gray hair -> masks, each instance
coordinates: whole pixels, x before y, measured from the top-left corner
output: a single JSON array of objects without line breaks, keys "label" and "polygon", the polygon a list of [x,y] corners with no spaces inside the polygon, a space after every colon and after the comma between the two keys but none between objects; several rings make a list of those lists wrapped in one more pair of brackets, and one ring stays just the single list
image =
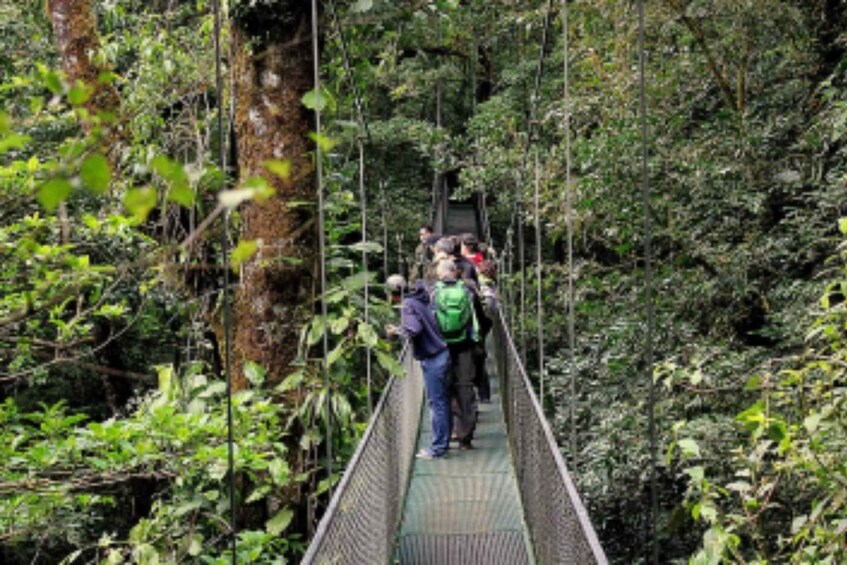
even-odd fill
[{"label": "gray hair", "polygon": [[389,276],[386,280],[386,285],[390,293],[395,295],[399,295],[403,293],[406,288],[407,284],[405,279],[402,275],[394,274]]},{"label": "gray hair", "polygon": [[435,253],[441,252],[448,255],[452,255],[455,253],[456,247],[455,243],[453,239],[449,237],[443,237],[437,241],[434,246]]},{"label": "gray hair", "polygon": [[436,274],[438,279],[442,279],[446,276],[455,279],[458,270],[456,264],[451,260],[441,260],[437,265],[436,270]]}]

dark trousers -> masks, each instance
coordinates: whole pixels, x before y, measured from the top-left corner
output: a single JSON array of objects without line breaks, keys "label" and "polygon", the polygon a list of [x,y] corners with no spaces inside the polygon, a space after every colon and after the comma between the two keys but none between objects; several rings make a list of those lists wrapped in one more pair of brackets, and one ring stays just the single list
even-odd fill
[{"label": "dark trousers", "polygon": [[484,342],[473,345],[474,353],[474,358],[475,372],[474,385],[476,386],[480,401],[489,402],[491,397],[490,379],[486,369],[486,361],[487,355]]},{"label": "dark trousers", "polygon": [[456,344],[449,344],[450,358],[450,368],[452,372],[452,380],[451,393],[454,425],[453,426],[454,433],[462,444],[472,441],[476,423],[476,407],[474,382],[476,375],[476,370],[474,360],[474,345],[471,340]]}]

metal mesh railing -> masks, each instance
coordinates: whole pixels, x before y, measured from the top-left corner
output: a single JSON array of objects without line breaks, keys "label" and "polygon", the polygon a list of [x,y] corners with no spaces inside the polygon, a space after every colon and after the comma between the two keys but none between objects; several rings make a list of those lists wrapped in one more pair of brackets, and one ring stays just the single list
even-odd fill
[{"label": "metal mesh railing", "polygon": [[369,425],[341,480],[303,560],[303,564],[326,565],[355,565],[388,563],[393,552],[418,435],[423,395],[423,383],[419,364],[413,360],[410,349],[406,347],[401,355],[406,377],[391,379],[386,386]]},{"label": "metal mesh railing", "polygon": [[517,481],[524,509],[525,519],[531,535],[537,564],[606,564],[607,559],[568,471],[552,432],[533,390],[501,311],[495,317],[494,339],[496,364],[500,382],[504,415],[506,419]]}]

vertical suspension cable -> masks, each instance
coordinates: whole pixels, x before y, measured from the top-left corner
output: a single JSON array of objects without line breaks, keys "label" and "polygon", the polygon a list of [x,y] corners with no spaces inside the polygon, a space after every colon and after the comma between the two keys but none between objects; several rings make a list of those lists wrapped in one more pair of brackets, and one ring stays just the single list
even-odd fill
[{"label": "vertical suspension cable", "polygon": [[[365,271],[365,278],[363,292],[363,301],[364,299],[363,312],[364,322],[367,327],[370,323],[369,314],[369,281],[368,262],[367,239],[367,196],[365,188],[365,173],[364,150],[363,142],[360,137],[358,141],[359,163],[359,185],[361,213],[361,236],[363,245],[362,250],[362,264]],[[367,401],[369,416],[373,414],[372,387],[372,355],[371,346],[366,342],[366,379]]]},{"label": "vertical suspension cable", "polygon": [[659,564],[659,550],[657,536],[658,503],[657,482],[657,437],[655,418],[656,387],[653,377],[653,366],[654,360],[653,341],[654,321],[652,257],[652,216],[650,198],[648,151],[648,135],[646,89],[645,21],[643,0],[638,0],[639,81],[639,103],[640,109],[642,198],[644,229],[644,279],[647,323],[644,346],[645,364],[649,384],[648,425],[650,457],[650,514],[649,525],[652,550],[652,563]]},{"label": "vertical suspension cable", "polygon": [[[235,493],[235,479],[232,386],[231,362],[232,358],[232,319],[230,289],[230,263],[228,238],[230,223],[230,215],[228,210],[224,215],[224,227],[221,245],[224,264],[223,299],[224,329],[224,373],[226,385],[227,409],[227,451],[230,540],[231,563],[235,565],[237,557],[237,531]],[[221,45],[222,23],[220,0],[213,1],[215,61],[215,77],[217,93],[217,107],[218,161],[222,174],[226,175],[224,132],[224,104]]]},{"label": "vertical suspension cable", "polygon": [[537,338],[540,390],[539,400],[543,411],[545,392],[545,371],[544,348],[543,308],[542,293],[542,262],[540,204],[540,164],[538,152],[536,147],[535,156],[534,211],[535,215],[536,271],[537,282],[536,287],[536,310]]},{"label": "vertical suspension cable", "polygon": [[[326,298],[327,283],[326,270],[326,254],[323,179],[321,141],[322,132],[320,102],[315,107],[315,130],[316,134],[315,159],[316,180],[318,196],[318,221],[320,265],[320,296],[321,313],[324,326],[322,343],[323,349],[323,357],[322,361],[324,377],[325,394],[326,460],[328,490],[331,498],[333,490],[332,484],[333,464],[333,438],[332,429],[333,423],[331,397],[331,383],[329,369],[327,362],[328,350],[328,330],[326,326],[328,318]],[[320,71],[318,24],[319,13],[316,0],[311,0],[311,22],[314,88],[318,101],[322,98]]]},{"label": "vertical suspension cable", "polygon": [[521,360],[525,367],[526,363],[527,344],[526,329],[526,281],[525,258],[525,248],[523,222],[522,212],[520,204],[518,204],[518,216],[517,220],[518,224],[517,234],[518,246],[518,267],[520,270],[519,303],[519,329],[521,348]]},{"label": "vertical suspension cable", "polygon": [[569,385],[569,412],[571,461],[574,472],[577,472],[578,458],[578,443],[576,413],[577,398],[576,393],[577,368],[575,356],[575,325],[574,248],[573,244],[574,220],[571,180],[571,113],[569,71],[570,41],[569,26],[569,12],[567,0],[562,0],[562,10],[564,49],[564,94],[565,160],[566,167],[565,176],[565,186],[567,241],[568,285],[567,284],[569,370],[570,374]]},{"label": "vertical suspension cable", "polygon": [[[330,0],[327,4],[329,8],[334,27],[338,35],[345,71],[350,87],[353,92],[357,119],[359,126],[362,130],[357,137],[357,144],[359,163],[358,175],[361,215],[362,265],[365,272],[365,279],[363,289],[363,315],[364,323],[369,326],[369,298],[368,253],[366,244],[368,240],[367,235],[367,195],[365,187],[365,169],[364,146],[362,135],[369,138],[370,136],[368,125],[364,115],[363,106],[358,86],[354,78],[350,63],[349,50],[344,34],[336,13],[334,1]],[[366,343],[366,356],[365,360],[366,370],[366,383],[367,403],[369,416],[373,415],[372,382],[372,350],[370,345]]]},{"label": "vertical suspension cable", "polygon": [[380,181],[380,201],[382,217],[382,225],[383,231],[382,235],[383,243],[383,267],[384,277],[389,277],[388,246],[388,239],[387,218],[386,207],[385,188],[384,181]]},{"label": "vertical suspension cable", "polygon": [[336,32],[338,33],[339,42],[341,49],[343,63],[349,84],[354,96],[354,102],[359,122],[364,131],[365,136],[370,140],[370,134],[368,125],[365,119],[362,101],[358,86],[354,79],[352,69],[350,64],[349,49],[341,26],[337,17],[334,1],[331,0],[327,2]]}]

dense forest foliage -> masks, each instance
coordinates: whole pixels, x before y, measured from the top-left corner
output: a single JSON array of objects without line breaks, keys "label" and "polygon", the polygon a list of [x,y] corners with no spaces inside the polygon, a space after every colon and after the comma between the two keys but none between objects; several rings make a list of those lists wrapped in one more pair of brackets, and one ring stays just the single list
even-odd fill
[{"label": "dense forest foliage", "polygon": [[[222,1],[221,83],[216,78],[214,5],[211,0],[0,0],[0,486],[0,558],[5,563],[230,562],[226,360],[232,352],[234,456],[239,563],[298,562],[327,502],[327,493],[356,446],[382,382],[400,369],[382,327],[393,315],[378,285],[391,272],[408,272],[420,225],[431,219],[434,186],[446,178],[458,199],[481,193],[491,221],[491,245],[510,266],[499,273],[502,296],[527,301],[514,326],[538,379],[534,285],[542,284],[547,386],[544,405],[610,560],[621,564],[651,560],[649,388],[656,386],[658,542],[661,562],[847,562],[847,300],[847,3],[843,0],[652,0],[646,7],[646,86],[653,293],[645,287],[645,211],[641,199],[638,13],[631,1],[361,0],[320,2],[320,89],[315,89],[308,3],[282,0]],[[334,470],[327,474],[322,339],[327,338]],[[327,317],[320,315],[319,196],[324,206]],[[646,300],[656,312],[652,367],[645,354]],[[574,278],[575,346],[570,361],[567,278]],[[321,157],[324,191],[319,195],[313,170]],[[364,154],[364,192],[359,187],[359,147]],[[517,241],[526,244],[526,265],[518,264]],[[541,184],[539,206],[532,204],[535,175]],[[541,281],[530,259],[542,251]],[[535,212],[542,221],[541,241],[533,233]],[[373,358],[373,390],[363,375]]]}]

